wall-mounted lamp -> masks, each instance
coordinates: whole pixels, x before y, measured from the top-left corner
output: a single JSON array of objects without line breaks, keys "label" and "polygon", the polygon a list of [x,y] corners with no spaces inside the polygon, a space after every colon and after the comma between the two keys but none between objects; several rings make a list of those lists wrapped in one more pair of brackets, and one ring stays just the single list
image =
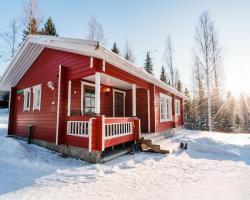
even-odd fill
[{"label": "wall-mounted lamp", "polygon": [[47,85],[48,87],[49,88],[53,91],[55,89],[54,82],[52,81],[48,81]]},{"label": "wall-mounted lamp", "polygon": [[104,93],[107,94],[110,92],[110,88],[109,87],[105,87],[103,90]]},{"label": "wall-mounted lamp", "polygon": [[54,91],[54,96],[53,95],[52,105],[55,105],[55,93],[54,89],[55,91],[55,85],[53,81],[48,81],[47,84],[48,88],[49,88],[53,91]]}]

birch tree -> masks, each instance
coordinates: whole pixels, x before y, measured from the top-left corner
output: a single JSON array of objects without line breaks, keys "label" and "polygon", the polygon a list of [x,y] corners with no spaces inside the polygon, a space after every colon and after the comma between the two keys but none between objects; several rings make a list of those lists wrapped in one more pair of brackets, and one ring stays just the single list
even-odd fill
[{"label": "birch tree", "polygon": [[15,53],[18,48],[19,45],[18,41],[19,37],[18,30],[18,24],[16,19],[14,19],[10,22],[9,27],[9,31],[6,32],[0,35],[1,41],[2,39],[3,47],[5,50],[6,51],[2,52],[2,56],[3,54],[7,59],[8,60],[13,57]]},{"label": "birch tree", "polygon": [[175,85],[175,80],[174,75],[175,77],[175,72],[173,60],[173,50],[172,41],[170,35],[168,35],[166,42],[165,51],[164,49],[163,59],[168,69],[170,77],[170,84],[173,88]]},{"label": "birch tree", "polygon": [[37,0],[27,0],[25,6],[24,4],[23,12],[23,16],[21,20],[21,23],[22,21],[24,28],[23,35],[23,39],[24,41],[27,36],[27,35],[34,34],[38,34],[39,32],[38,30],[40,25],[42,21],[42,18],[40,13],[38,4]]},{"label": "birch tree", "polygon": [[195,119],[193,123],[195,129],[205,129],[207,124],[207,113],[205,97],[204,84],[204,75],[202,72],[201,65],[200,67],[199,60],[195,54],[194,56],[194,61],[192,72],[193,93],[193,101],[192,105],[193,107],[194,119]]},{"label": "birch tree", "polygon": [[132,45],[127,41],[126,41],[124,53],[124,58],[129,61],[133,63],[135,63],[135,57],[133,51]]},{"label": "birch tree", "polygon": [[215,37],[214,26],[213,20],[212,22],[210,15],[207,11],[204,11],[200,16],[198,24],[196,28],[195,41],[196,41],[195,56],[196,62],[200,67],[201,70],[204,75],[204,79],[206,87],[207,104],[207,108],[208,126],[209,131],[212,131],[212,126],[211,105],[211,84],[212,76],[214,72],[213,57],[212,59],[213,41]]},{"label": "birch tree", "polygon": [[103,44],[105,44],[106,40],[105,41],[103,26],[99,23],[95,17],[91,17],[90,21],[88,23],[88,32],[87,39],[92,40],[98,41],[102,43]]},{"label": "birch tree", "polygon": [[212,86],[211,97],[211,102],[212,118],[214,118],[214,117],[219,110],[220,106],[222,106],[222,99],[223,93],[222,95],[223,87],[222,88],[223,83],[222,81],[223,75],[222,54],[222,50],[220,46],[219,42],[217,38],[217,34],[213,25],[211,28],[211,59],[213,71],[212,76],[212,81],[213,81],[211,85]]}]

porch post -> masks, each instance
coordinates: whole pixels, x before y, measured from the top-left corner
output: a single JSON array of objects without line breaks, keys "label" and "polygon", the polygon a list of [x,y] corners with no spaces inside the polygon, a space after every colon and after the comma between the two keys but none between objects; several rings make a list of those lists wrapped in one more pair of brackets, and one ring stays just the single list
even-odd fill
[{"label": "porch post", "polygon": [[172,98],[172,114],[173,128],[176,128],[176,117],[175,108],[176,110],[175,105],[175,96],[173,93]]},{"label": "porch post", "polygon": [[148,88],[147,93],[147,100],[148,114],[148,133],[152,132],[151,131],[150,129],[151,129],[150,125],[151,127],[151,119],[150,115],[151,117],[150,112],[150,91]]},{"label": "porch post", "polygon": [[135,117],[136,115],[136,84],[132,84],[132,116]]},{"label": "porch post", "polygon": [[100,115],[100,72],[96,72],[95,75],[95,113],[96,115]]},{"label": "porch post", "polygon": [[68,109],[67,116],[70,116],[71,114],[71,80],[69,80],[68,83]]}]

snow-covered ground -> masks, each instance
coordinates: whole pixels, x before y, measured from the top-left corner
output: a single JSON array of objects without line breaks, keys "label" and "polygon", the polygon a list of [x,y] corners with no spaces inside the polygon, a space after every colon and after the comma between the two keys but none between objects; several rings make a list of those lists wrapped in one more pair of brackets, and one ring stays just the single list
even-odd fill
[{"label": "snow-covered ground", "polygon": [[250,200],[250,135],[238,134],[228,134],[188,131],[184,130],[170,140],[165,140],[161,145],[173,144],[180,141],[186,141],[189,145],[187,151],[176,151],[169,155],[165,155],[148,153],[140,153],[133,155],[126,155],[105,164],[91,164],[78,160],[70,158],[63,158],[58,154],[40,147],[33,145],[28,145],[24,142],[11,138],[6,138],[7,117],[6,110],[0,110],[0,199],[73,199],[131,199],[184,200],[188,199],[193,200],[215,199],[230,200]]}]

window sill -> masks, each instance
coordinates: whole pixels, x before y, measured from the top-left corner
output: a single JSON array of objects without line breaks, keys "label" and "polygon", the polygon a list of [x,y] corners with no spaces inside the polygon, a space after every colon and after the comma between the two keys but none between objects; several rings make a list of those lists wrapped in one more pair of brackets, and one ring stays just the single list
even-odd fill
[{"label": "window sill", "polygon": [[165,120],[160,120],[160,123],[171,122],[172,120],[173,119],[169,119]]}]

